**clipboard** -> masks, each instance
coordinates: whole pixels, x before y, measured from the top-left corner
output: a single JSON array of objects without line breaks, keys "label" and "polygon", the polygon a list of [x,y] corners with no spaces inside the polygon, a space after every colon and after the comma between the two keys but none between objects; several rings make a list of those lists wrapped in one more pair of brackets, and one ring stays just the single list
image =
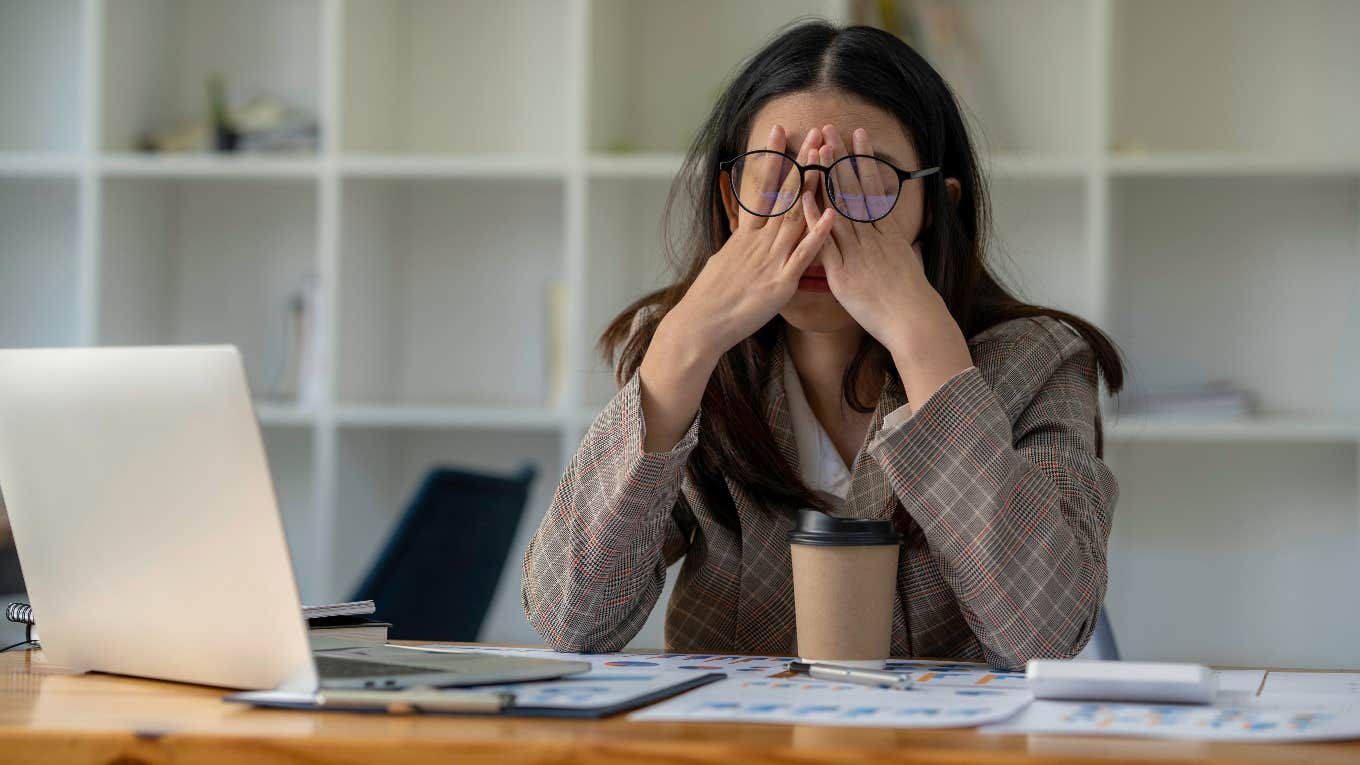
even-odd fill
[{"label": "clipboard", "polygon": [[[274,691],[253,691],[228,695],[223,700],[263,708],[379,714],[410,714],[597,719],[636,709],[724,679],[725,673],[658,673],[630,675],[588,673],[559,680],[443,690],[430,688],[387,691],[320,691],[314,694]],[[597,692],[607,686],[618,687],[607,693]],[[598,703],[592,703],[591,696],[598,697]],[[637,684],[629,690],[629,682]]]}]

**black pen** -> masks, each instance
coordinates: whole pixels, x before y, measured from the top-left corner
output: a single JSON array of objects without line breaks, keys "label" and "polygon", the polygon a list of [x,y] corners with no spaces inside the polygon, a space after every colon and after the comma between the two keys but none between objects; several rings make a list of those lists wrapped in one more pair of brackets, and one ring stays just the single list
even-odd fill
[{"label": "black pen", "polygon": [[788,664],[789,671],[819,679],[844,682],[869,686],[902,690],[909,689],[914,685],[910,672],[864,668],[816,662],[812,663],[794,661]]}]

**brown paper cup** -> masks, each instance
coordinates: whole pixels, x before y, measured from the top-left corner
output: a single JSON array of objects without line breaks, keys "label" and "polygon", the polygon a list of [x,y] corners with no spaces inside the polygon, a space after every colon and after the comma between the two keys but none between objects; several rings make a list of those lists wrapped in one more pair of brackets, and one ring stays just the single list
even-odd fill
[{"label": "brown paper cup", "polygon": [[890,654],[893,602],[901,538],[890,522],[835,518],[816,511],[801,511],[799,527],[789,534],[794,582],[798,657],[805,662],[818,661],[882,667]]}]

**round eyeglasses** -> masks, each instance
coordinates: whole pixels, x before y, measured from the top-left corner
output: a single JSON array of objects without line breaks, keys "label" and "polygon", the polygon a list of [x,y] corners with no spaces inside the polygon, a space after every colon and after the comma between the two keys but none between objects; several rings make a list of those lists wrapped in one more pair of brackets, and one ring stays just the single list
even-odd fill
[{"label": "round eyeglasses", "polygon": [[719,163],[719,169],[728,171],[732,191],[739,205],[749,213],[763,217],[776,217],[789,211],[797,202],[802,192],[806,173],[810,170],[823,171],[828,198],[838,213],[856,222],[871,222],[884,218],[894,208],[904,183],[940,171],[938,166],[907,172],[880,158],[869,155],[853,154],[842,157],[828,166],[815,164],[803,165],[785,154],[770,150],[753,150]]}]

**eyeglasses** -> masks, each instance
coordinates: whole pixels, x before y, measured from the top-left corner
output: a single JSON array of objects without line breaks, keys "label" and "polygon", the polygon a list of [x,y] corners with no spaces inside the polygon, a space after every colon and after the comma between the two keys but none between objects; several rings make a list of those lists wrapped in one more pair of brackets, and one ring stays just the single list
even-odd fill
[{"label": "eyeglasses", "polygon": [[858,222],[871,222],[884,218],[894,208],[903,183],[939,172],[939,166],[912,171],[901,170],[885,160],[869,155],[851,154],[838,159],[829,166],[800,164],[784,154],[770,150],[753,150],[719,163],[719,169],[728,171],[732,191],[739,205],[749,213],[763,217],[776,217],[789,211],[801,196],[806,173],[810,170],[823,171],[828,199],[841,215]]}]

